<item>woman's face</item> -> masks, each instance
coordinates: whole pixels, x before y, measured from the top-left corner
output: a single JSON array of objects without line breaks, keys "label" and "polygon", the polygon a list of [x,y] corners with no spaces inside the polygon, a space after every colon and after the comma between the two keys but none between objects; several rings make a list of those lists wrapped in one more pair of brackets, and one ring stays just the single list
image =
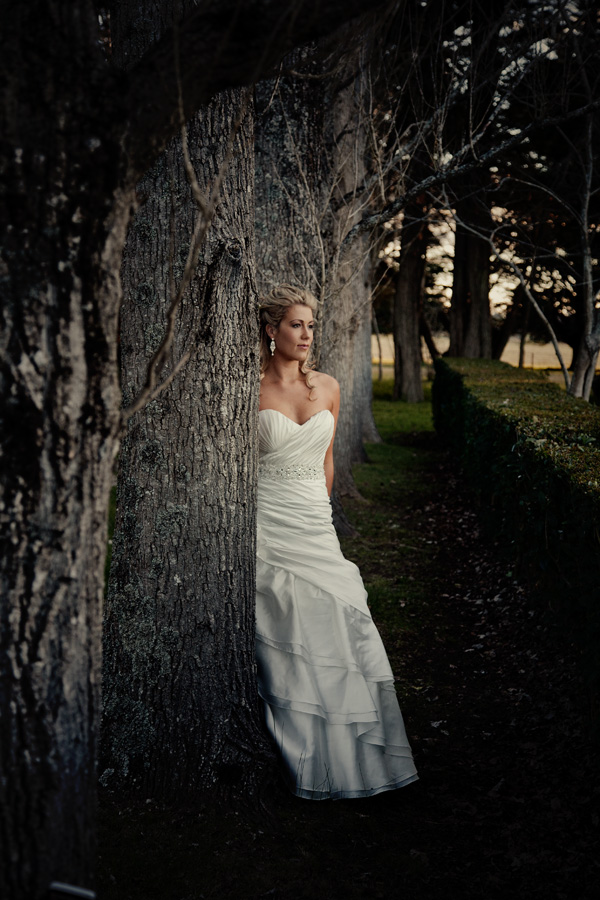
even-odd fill
[{"label": "woman's face", "polygon": [[297,360],[302,363],[307,357],[313,340],[314,320],[313,313],[309,306],[298,304],[289,307],[277,330],[272,329],[276,345],[276,352],[285,358]]}]

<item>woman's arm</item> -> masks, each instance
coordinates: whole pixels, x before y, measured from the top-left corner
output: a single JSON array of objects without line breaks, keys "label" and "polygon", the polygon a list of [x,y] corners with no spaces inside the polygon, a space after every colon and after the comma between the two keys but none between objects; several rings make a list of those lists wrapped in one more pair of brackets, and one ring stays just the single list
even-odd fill
[{"label": "woman's arm", "polygon": [[331,378],[331,411],[334,417],[334,431],[331,442],[328,448],[325,456],[324,465],[327,489],[329,497],[332,490],[334,477],[333,446],[339,413],[340,401],[340,391],[338,382],[333,378]]}]

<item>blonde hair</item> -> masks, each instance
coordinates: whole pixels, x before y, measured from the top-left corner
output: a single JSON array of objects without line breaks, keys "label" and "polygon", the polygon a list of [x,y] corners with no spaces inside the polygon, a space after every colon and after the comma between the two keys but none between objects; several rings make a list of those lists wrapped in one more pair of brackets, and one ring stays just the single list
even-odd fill
[{"label": "blonde hair", "polygon": [[[268,324],[277,330],[288,309],[295,305],[303,305],[309,307],[315,316],[318,306],[316,298],[309,290],[286,283],[282,283],[274,288],[266,295],[259,298],[260,336],[260,372],[262,377],[268,367],[271,359],[270,344],[271,339],[268,335],[266,329]],[[306,360],[298,366],[301,372],[305,377],[307,386],[312,393],[314,386],[311,382],[311,373],[315,364],[312,360],[312,345],[311,350]]]}]

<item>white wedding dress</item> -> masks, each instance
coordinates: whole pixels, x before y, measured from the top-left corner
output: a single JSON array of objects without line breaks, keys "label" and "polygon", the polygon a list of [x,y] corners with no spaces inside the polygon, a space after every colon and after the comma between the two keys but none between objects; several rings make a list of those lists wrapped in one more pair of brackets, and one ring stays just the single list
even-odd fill
[{"label": "white wedding dress", "polygon": [[395,692],[393,675],[379,634],[368,610],[366,593],[357,567],[343,557],[332,522],[323,468],[324,456],[332,438],[334,421],[331,411],[322,410],[300,425],[274,409],[260,411],[258,518],[256,642],[259,692],[265,704],[267,726],[279,748],[290,787],[299,796],[316,799],[362,797],[397,788],[418,779]]}]

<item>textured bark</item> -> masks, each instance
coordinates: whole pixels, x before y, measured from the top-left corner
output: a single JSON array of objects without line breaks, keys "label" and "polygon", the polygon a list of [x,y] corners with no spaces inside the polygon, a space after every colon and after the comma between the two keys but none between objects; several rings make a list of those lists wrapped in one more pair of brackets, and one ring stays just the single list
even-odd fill
[{"label": "textured bark", "polygon": [[[335,287],[325,302],[320,368],[335,377],[340,384],[342,398],[334,448],[335,477],[334,490],[341,496],[358,496],[352,473],[353,464],[367,459],[362,440],[365,432],[373,439],[376,430],[372,417],[371,321],[370,283],[365,238],[359,238],[353,248],[358,255],[345,261],[338,267],[332,280]],[[360,259],[361,250],[365,259]]]},{"label": "textured bark", "polygon": [[[236,122],[248,95],[239,91],[222,93],[188,125],[188,145],[200,187],[208,196],[223,165],[227,166],[217,215],[210,229],[178,318],[168,375],[185,352],[193,348],[192,358],[168,388],[131,419],[122,450],[105,634],[103,785],[170,801],[222,784],[248,787],[258,774],[258,760],[269,756],[259,713],[254,671],[255,505],[258,378],[256,295],[253,279],[253,114],[250,106],[236,135]],[[181,278],[197,213],[184,171],[180,140],[176,140],[138,187],[145,201],[134,220],[127,243],[122,274],[125,292],[121,330],[123,400],[130,403],[140,390],[151,356],[164,334],[171,265],[176,282]],[[139,51],[143,52],[144,36],[134,32]],[[233,153],[229,164],[225,158],[233,135]]]},{"label": "textured bark", "polygon": [[120,149],[96,81],[105,64],[96,55],[96,24],[91,5],[44,2],[1,8],[5,43],[0,54],[3,115],[1,130],[2,336],[0,346],[0,428],[3,440],[0,494],[0,723],[0,896],[14,900],[44,898],[51,879],[90,886],[95,848],[95,754],[99,699],[102,589],[108,498],[119,416],[116,346],[119,297],[118,267],[131,198],[121,190]]},{"label": "textured bark", "polygon": [[[171,365],[192,346],[194,357],[166,390],[132,419],[122,448],[117,504],[118,508],[107,606],[105,648],[105,784],[163,799],[191,796],[210,785],[248,781],[265,746],[260,726],[254,672],[255,504],[258,371],[252,232],[252,116],[247,114],[235,142],[234,155],[224,182],[218,216],[211,229],[178,322]],[[180,273],[192,230],[192,202],[182,167],[178,141],[139,186],[147,198],[135,219],[127,245],[123,275],[125,296],[122,320],[122,372],[125,402],[132,399],[139,389],[151,355],[163,333],[168,279],[170,204],[175,203],[176,230],[173,251],[176,278]],[[224,155],[242,97],[227,91],[196,117],[189,130],[189,146],[201,187],[210,188]]]},{"label": "textured bark", "polygon": [[366,128],[370,99],[367,89],[365,63],[367,40],[348,58],[343,73],[346,85],[332,97],[331,118],[333,131],[328,137],[334,177],[332,194],[331,263],[328,269],[328,285],[324,305],[324,322],[320,364],[322,369],[338,379],[343,397],[336,434],[334,491],[342,496],[358,495],[352,474],[352,464],[366,459],[363,443],[363,434],[377,435],[372,414],[371,326],[370,234],[362,234],[341,254],[340,250],[347,235],[363,214],[365,199],[362,189],[365,179]]},{"label": "textured bark", "polygon": [[420,402],[424,399],[421,372],[421,336],[420,321],[424,283],[427,230],[423,223],[405,218],[402,233],[402,243],[394,304],[394,399],[401,399],[410,402]]},{"label": "textured bark", "polygon": [[[330,250],[327,242],[326,225],[331,174],[324,144],[325,113],[329,99],[328,82],[324,79],[283,74],[279,79],[261,81],[256,87],[256,220],[255,224],[258,286],[260,292],[267,292],[275,285],[285,281],[305,286],[312,291],[320,302],[320,320],[326,283],[326,271]],[[318,75],[324,63],[315,58],[315,48],[306,48],[289,56],[284,63],[286,69],[304,69],[308,75]],[[317,333],[316,344],[321,344]]]},{"label": "textured bark", "polygon": [[[334,78],[310,78],[331,68],[331,58],[306,50],[286,60],[286,68],[303,71],[308,77],[289,77],[259,85],[257,119],[257,265],[262,290],[282,280],[298,281],[312,288],[320,302],[319,329],[315,345],[319,368],[339,379],[342,399],[334,450],[336,494],[356,494],[351,464],[364,458],[363,434],[373,440],[378,438],[371,411],[371,318],[369,254],[366,235],[357,239],[342,259],[338,253],[341,243],[362,212],[360,188],[364,179],[364,74],[355,74],[361,62],[354,53]],[[343,527],[341,517],[336,515],[336,526]],[[340,89],[340,79],[348,83]]]}]

